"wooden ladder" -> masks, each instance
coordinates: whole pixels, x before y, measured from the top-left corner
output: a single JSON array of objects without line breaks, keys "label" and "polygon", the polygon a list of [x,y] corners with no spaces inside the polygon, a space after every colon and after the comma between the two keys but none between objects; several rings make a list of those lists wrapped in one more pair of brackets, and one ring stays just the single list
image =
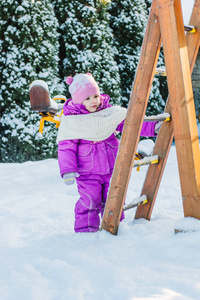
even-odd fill
[{"label": "wooden ladder", "polygon": [[141,193],[140,197],[144,197],[136,210],[135,219],[141,218],[150,219],[159,187],[173,138],[175,139],[179,173],[184,213],[185,217],[194,217],[200,220],[200,152],[195,111],[191,79],[191,75],[200,45],[200,0],[196,0],[193,9],[189,24],[196,29],[192,32],[188,31],[185,36],[181,4],[181,0],[153,0],[141,52],[139,63],[132,90],[126,118],[116,161],[111,182],[101,227],[113,234],[117,234],[119,224],[131,173],[141,129],[145,114],[162,41],[169,94],[165,110],[171,117],[171,121],[163,123],[156,140],[153,154],[158,156],[158,163],[149,165],[145,181]]}]

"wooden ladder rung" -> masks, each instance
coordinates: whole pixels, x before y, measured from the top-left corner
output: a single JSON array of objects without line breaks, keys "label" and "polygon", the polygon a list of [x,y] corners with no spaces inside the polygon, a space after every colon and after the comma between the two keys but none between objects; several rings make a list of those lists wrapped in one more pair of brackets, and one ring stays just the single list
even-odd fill
[{"label": "wooden ladder rung", "polygon": [[124,211],[128,210],[132,208],[137,207],[144,204],[148,203],[147,196],[145,195],[143,195],[133,200],[130,204],[126,205],[124,205],[123,210]]},{"label": "wooden ladder rung", "polygon": [[166,69],[161,67],[162,68],[156,68],[155,73],[156,75],[165,76],[166,76]]},{"label": "wooden ladder rung", "polygon": [[155,121],[170,121],[171,117],[169,113],[161,113],[163,114],[154,115],[146,117],[145,115],[144,119],[144,122]]},{"label": "wooden ladder rung", "polygon": [[[156,68],[155,73],[156,75],[165,76],[166,76],[166,71],[165,67],[159,67],[161,68]],[[196,30],[195,26],[191,25],[184,25],[184,27],[185,31],[191,33],[195,33],[196,31]]]},{"label": "wooden ladder rung", "polygon": [[134,160],[133,168],[134,167],[138,167],[146,165],[154,164],[158,163],[159,160],[158,155],[156,155],[152,156],[146,157],[140,160]]}]

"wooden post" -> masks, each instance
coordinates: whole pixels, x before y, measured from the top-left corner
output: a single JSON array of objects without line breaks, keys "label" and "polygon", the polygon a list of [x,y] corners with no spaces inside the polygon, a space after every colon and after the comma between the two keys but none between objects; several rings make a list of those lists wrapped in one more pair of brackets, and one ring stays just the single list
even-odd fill
[{"label": "wooden post", "polygon": [[141,55],[131,94],[127,115],[125,122],[120,145],[114,169],[106,205],[102,222],[102,226],[101,228],[106,230],[113,234],[117,234],[118,227],[121,215],[126,194],[134,160],[141,129],[146,109],[154,75],[160,49],[161,42],[160,37],[160,29],[157,14],[156,0],[153,0],[152,6],[142,47]]},{"label": "wooden post", "polygon": [[[135,219],[144,218],[150,220],[153,208],[159,187],[164,169],[167,159],[173,137],[173,133],[172,122],[165,122],[162,127],[157,137],[155,145],[153,154],[158,154],[159,158],[159,163],[156,165],[150,165],[148,170],[141,194],[141,195],[145,194],[148,199],[148,204],[138,207],[135,215]],[[187,33],[186,37],[186,41],[188,48],[189,63],[190,67],[190,72],[192,73],[195,61],[199,50],[200,40],[200,0],[196,0],[194,6],[189,24],[192,24],[197,30],[195,34]],[[165,112],[170,112],[170,97],[169,97],[166,105]]]},{"label": "wooden post", "polygon": [[172,117],[179,171],[183,203],[184,211],[184,215],[199,218],[200,220],[200,153],[195,111],[189,63],[182,14],[180,0],[170,1],[172,0],[157,0],[161,32],[165,61],[170,99],[170,113]]}]

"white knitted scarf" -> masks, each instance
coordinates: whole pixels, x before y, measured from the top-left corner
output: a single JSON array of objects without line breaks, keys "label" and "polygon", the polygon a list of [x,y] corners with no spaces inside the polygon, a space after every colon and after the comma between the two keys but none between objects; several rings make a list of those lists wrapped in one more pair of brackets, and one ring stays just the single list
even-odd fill
[{"label": "white knitted scarf", "polygon": [[61,121],[58,132],[57,139],[57,143],[64,140],[77,139],[82,139],[92,141],[101,141],[107,139],[110,135],[114,133],[117,127],[126,117],[127,109],[123,108],[119,106],[112,106],[97,112],[87,114],[79,115],[72,115],[62,116]]}]

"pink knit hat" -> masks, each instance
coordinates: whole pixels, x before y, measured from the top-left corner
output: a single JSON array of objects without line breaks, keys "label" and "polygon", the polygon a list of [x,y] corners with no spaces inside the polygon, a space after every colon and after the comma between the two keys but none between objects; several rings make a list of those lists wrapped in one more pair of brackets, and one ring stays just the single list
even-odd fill
[{"label": "pink knit hat", "polygon": [[85,99],[94,94],[100,95],[100,90],[95,80],[91,74],[89,73],[85,74],[78,74],[73,77],[67,77],[66,82],[69,86],[69,91],[72,97],[72,99],[73,103],[78,104],[82,104]]}]

